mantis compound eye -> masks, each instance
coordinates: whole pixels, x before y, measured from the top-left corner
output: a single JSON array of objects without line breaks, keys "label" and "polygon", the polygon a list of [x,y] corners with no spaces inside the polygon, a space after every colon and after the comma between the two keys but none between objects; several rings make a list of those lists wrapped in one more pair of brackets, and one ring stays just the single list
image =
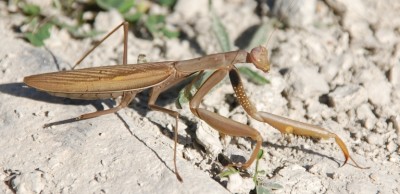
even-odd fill
[{"label": "mantis compound eye", "polygon": [[259,46],[252,49],[247,58],[247,62],[252,63],[259,69],[265,72],[268,72],[270,68],[270,65],[268,57],[268,51],[265,47],[261,46]]}]

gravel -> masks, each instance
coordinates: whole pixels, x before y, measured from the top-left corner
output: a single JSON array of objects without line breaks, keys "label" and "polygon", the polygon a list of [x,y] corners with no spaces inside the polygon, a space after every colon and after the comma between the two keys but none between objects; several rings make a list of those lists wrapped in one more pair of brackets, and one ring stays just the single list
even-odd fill
[{"label": "gravel", "polygon": [[[236,48],[241,48],[236,40],[242,38],[248,29],[269,19],[260,17],[254,10],[261,10],[281,19],[287,27],[274,31],[267,46],[270,51],[271,69],[269,73],[258,72],[270,80],[271,84],[257,85],[243,79],[246,92],[257,109],[326,128],[340,136],[350,150],[352,158],[367,169],[356,168],[351,161],[342,167],[343,155],[334,140],[319,140],[290,136],[283,136],[276,130],[266,124],[254,121],[238,105],[229,82],[225,81],[206,96],[201,106],[231,119],[247,124],[260,132],[263,138],[264,156],[259,160],[260,182],[264,185],[278,184],[283,186],[272,193],[400,193],[400,64],[400,3],[396,0],[382,1],[364,0],[287,1],[277,1],[272,9],[251,0],[213,0],[213,7],[225,25]],[[0,144],[2,150],[0,154],[0,193],[139,193],[248,193],[256,186],[251,177],[255,170],[255,163],[245,172],[222,178],[217,176],[229,160],[244,162],[251,155],[254,144],[250,139],[225,137],[194,116],[186,103],[179,111],[181,115],[178,140],[177,165],[184,182],[177,181],[173,171],[173,130],[174,119],[165,114],[146,109],[147,93],[139,95],[130,106],[114,114],[42,129],[44,124],[115,106],[112,100],[94,101],[72,100],[54,97],[27,87],[22,83],[23,77],[34,74],[70,69],[79,57],[92,46],[92,38],[74,39],[63,29],[52,28],[50,37],[42,48],[34,47],[23,40],[20,33],[14,30],[25,19],[21,15],[9,13],[14,9],[1,0],[0,7]],[[128,62],[135,63],[138,54],[146,54],[148,61],[182,60],[218,52],[220,48],[212,32],[207,1],[190,1],[178,0],[173,13],[167,16],[166,21],[184,32],[185,36],[180,39],[158,39],[151,41],[138,38],[130,32],[128,36]],[[122,38],[118,34],[98,48],[83,62],[82,67],[118,64],[122,62]],[[94,29],[109,31],[123,20],[116,11],[105,11],[94,16]],[[176,110],[174,99],[178,90],[173,88],[160,98],[158,103],[167,108]],[[38,1],[46,12],[58,14],[48,8],[50,1]],[[149,11],[160,14],[166,10],[158,6],[152,6]],[[85,17],[93,17],[89,12]]]}]

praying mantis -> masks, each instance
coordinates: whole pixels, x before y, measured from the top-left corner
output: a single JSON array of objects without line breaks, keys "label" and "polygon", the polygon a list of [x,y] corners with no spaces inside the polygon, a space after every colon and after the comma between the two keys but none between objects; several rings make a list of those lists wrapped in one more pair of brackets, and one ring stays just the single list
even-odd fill
[{"label": "praying mantis", "polygon": [[[260,149],[263,139],[257,130],[249,126],[232,120],[200,107],[201,102],[206,94],[225,77],[228,75],[237,99],[239,103],[250,117],[261,122],[265,122],[278,130],[283,134],[294,134],[300,136],[325,139],[334,138],[345,158],[343,165],[352,160],[357,167],[362,168],[354,161],[342,139],[336,134],[317,126],[296,121],[262,111],[258,111],[246,95],[243,84],[235,64],[240,63],[247,63],[252,64],[261,71],[268,72],[270,68],[267,49],[262,46],[255,47],[249,52],[242,50],[208,55],[203,57],[187,60],[131,64],[127,64],[127,44],[128,22],[123,22],[110,32],[82,57],[78,61],[72,70],[27,76],[23,79],[26,85],[51,94],[55,96],[86,100],[115,98],[121,97],[120,104],[110,109],[84,114],[75,118],[75,120],[88,119],[115,112],[129,105],[136,95],[146,89],[151,89],[148,105],[150,109],[168,114],[175,118],[174,135],[174,171],[178,180],[182,182],[176,163],[176,152],[179,112],[156,105],[156,100],[162,92],[197,73],[196,77],[191,81],[190,85],[196,82],[206,70],[215,70],[199,88],[189,103],[190,109],[192,113],[222,134],[238,137],[247,137],[257,142],[249,159],[244,164],[236,163],[231,165],[244,169],[248,168],[255,160]],[[124,30],[124,42],[123,65],[106,66],[78,69],[73,69],[100,44],[122,26]]]}]

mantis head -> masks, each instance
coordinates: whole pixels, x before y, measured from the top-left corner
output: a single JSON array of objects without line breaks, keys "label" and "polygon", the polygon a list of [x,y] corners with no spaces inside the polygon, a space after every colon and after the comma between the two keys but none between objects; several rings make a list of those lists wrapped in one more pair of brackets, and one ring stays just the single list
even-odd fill
[{"label": "mantis head", "polygon": [[265,72],[268,72],[270,68],[270,65],[268,57],[268,49],[262,46],[258,46],[258,47],[253,48],[247,57],[247,62],[252,63],[259,69]]}]

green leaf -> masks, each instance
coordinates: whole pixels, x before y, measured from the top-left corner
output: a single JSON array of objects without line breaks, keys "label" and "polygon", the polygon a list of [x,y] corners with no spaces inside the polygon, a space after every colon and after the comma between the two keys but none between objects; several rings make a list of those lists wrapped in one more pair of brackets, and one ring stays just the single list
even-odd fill
[{"label": "green leaf", "polygon": [[273,190],[275,190],[283,188],[283,186],[277,183],[271,182],[267,183],[263,183],[262,185],[267,188],[269,188]]},{"label": "green leaf", "polygon": [[[175,104],[178,109],[182,109],[182,104],[184,104],[190,101],[200,85],[198,84],[199,80],[192,85],[189,84],[185,86],[185,87],[181,89],[175,102]],[[191,77],[194,79],[196,79],[197,76],[204,76],[198,74]],[[201,78],[200,79],[201,81]]]},{"label": "green leaf", "polygon": [[256,186],[256,193],[259,194],[270,194],[273,192],[271,190],[262,186]]},{"label": "green leaf", "polygon": [[145,24],[146,28],[151,32],[153,36],[157,36],[160,31],[162,26],[164,26],[165,16],[163,15],[149,15],[144,24]]},{"label": "green leaf", "polygon": [[159,4],[166,7],[171,7],[175,4],[176,0],[158,0]]},{"label": "green leaf", "polygon": [[226,52],[231,51],[231,44],[230,39],[225,27],[218,16],[217,15],[211,5],[211,3],[209,3],[209,8],[211,13],[212,27],[214,33],[222,50],[222,52]]},{"label": "green leaf", "polygon": [[180,90],[180,91],[176,100],[175,99],[175,104],[176,108],[181,109],[182,109],[182,104],[184,104],[188,102],[189,97],[185,95],[185,90],[184,89]]},{"label": "green leaf", "polygon": [[22,4],[21,8],[23,13],[27,15],[34,16],[35,16],[39,15],[41,11],[39,6],[35,5],[36,4],[24,3],[26,4]]},{"label": "green leaf", "polygon": [[135,2],[134,0],[96,0],[97,5],[103,9],[107,10],[114,9],[118,10],[121,13],[125,13],[129,11],[133,6]]},{"label": "green leaf", "polygon": [[155,25],[160,24],[165,22],[165,17],[164,15],[156,14],[152,14],[154,15],[149,15],[146,22],[151,25]]},{"label": "green leaf", "polygon": [[164,27],[164,28],[161,29],[162,34],[166,37],[172,39],[170,38],[175,38],[179,37],[180,34],[179,31],[171,31]]},{"label": "green leaf", "polygon": [[239,67],[238,69],[240,73],[244,75],[248,80],[258,85],[261,85],[268,84],[271,82],[256,72],[247,67]]},{"label": "green leaf", "polygon": [[28,32],[24,34],[24,36],[29,42],[35,46],[43,46],[44,44],[44,40],[50,37],[50,33],[49,30],[52,26],[52,24],[48,23],[47,23],[42,26],[38,28],[36,32]]},{"label": "green leaf", "polygon": [[277,183],[269,182],[271,183],[267,183],[263,184],[265,183],[258,185],[256,185],[256,193],[259,194],[268,194],[273,193],[273,190],[277,190],[283,188],[283,186]]},{"label": "green leaf", "polygon": [[257,155],[257,159],[261,159],[264,153],[263,149],[260,149]]},{"label": "green leaf", "polygon": [[253,182],[257,185],[259,185],[258,178],[260,172],[258,168],[259,166],[259,161],[262,157],[264,152],[263,149],[260,149],[257,155],[256,162],[255,173],[253,177]]},{"label": "green leaf", "polygon": [[273,193],[273,190],[277,190],[283,188],[283,186],[277,183],[268,183],[264,184],[258,185],[256,187],[256,193],[259,194],[268,194]]},{"label": "green leaf", "polygon": [[232,167],[228,167],[228,169],[224,171],[217,175],[220,177],[226,177],[232,174],[238,173],[239,171]]},{"label": "green leaf", "polygon": [[[182,107],[182,104],[184,104],[188,102],[192,99],[193,96],[201,86],[206,80],[213,72],[214,71],[209,71],[202,73],[200,76],[201,76],[196,82],[191,85],[189,84],[180,91],[178,96],[175,102],[176,107],[179,109],[183,108]],[[198,76],[198,74],[194,76],[192,77],[194,77]]]},{"label": "green leaf", "polygon": [[250,50],[255,47],[266,43],[269,36],[271,36],[271,34],[274,29],[272,22],[264,22],[257,30],[253,36],[248,46],[247,45],[247,50]]},{"label": "green leaf", "polygon": [[123,15],[124,19],[129,22],[134,23],[132,22],[136,22],[142,17],[143,13],[139,12],[137,12],[132,14],[128,13]]}]

